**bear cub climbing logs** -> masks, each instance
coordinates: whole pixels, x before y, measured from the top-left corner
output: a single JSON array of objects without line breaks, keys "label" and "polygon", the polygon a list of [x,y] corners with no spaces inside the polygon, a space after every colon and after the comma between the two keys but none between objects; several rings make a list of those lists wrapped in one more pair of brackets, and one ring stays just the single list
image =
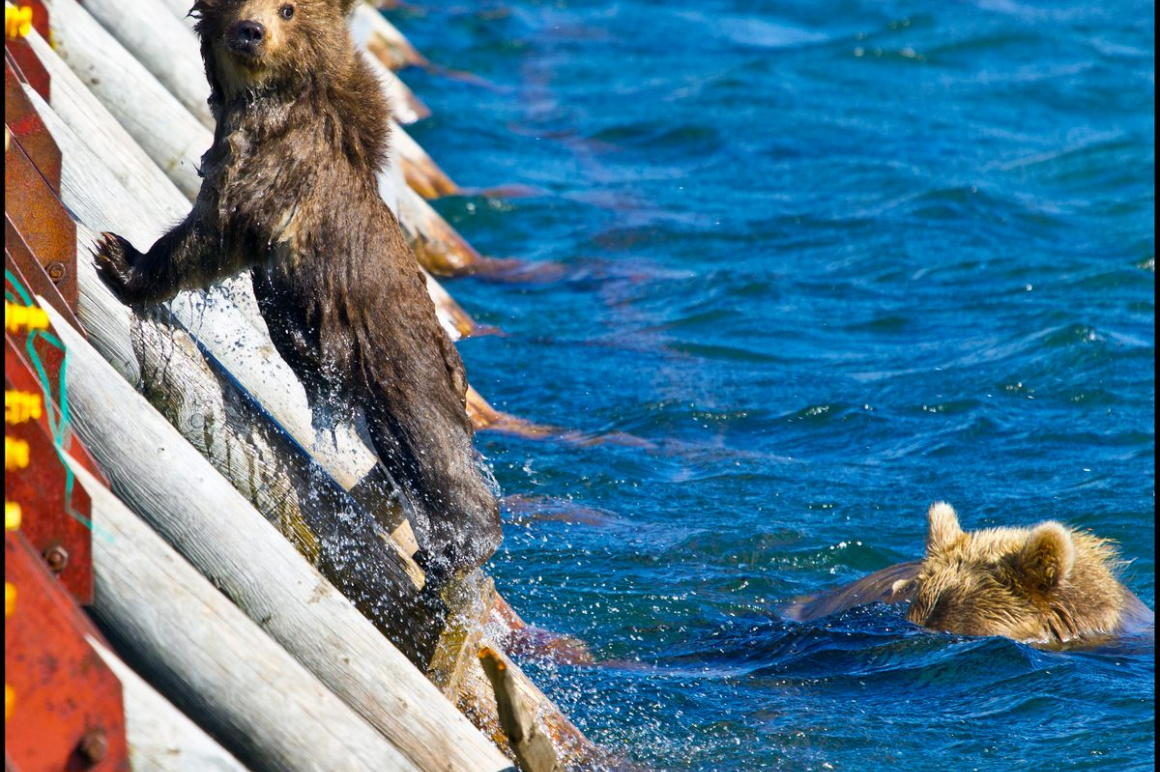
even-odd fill
[{"label": "bear cub climbing logs", "polygon": [[356,52],[344,20],[355,0],[196,0],[192,9],[211,92],[209,102],[216,124],[213,145],[202,158],[203,183],[191,213],[143,254],[118,235],[105,233],[95,259],[102,276],[127,303],[156,303],[251,268],[255,294],[276,348],[305,385],[312,404],[337,400],[363,407],[376,453],[404,494],[421,549],[417,557],[434,581],[484,563],[502,540],[497,501],[478,469],[465,402],[467,382],[461,358],[439,323],[421,271],[393,215],[377,193],[376,174],[387,152],[389,110],[376,78]]}]

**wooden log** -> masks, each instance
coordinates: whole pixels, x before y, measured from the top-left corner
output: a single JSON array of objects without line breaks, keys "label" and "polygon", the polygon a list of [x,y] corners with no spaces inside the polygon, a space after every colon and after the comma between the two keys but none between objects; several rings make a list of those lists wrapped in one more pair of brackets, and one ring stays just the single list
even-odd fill
[{"label": "wooden log", "polygon": [[[200,50],[193,31],[177,17],[158,6],[158,0],[83,0],[84,9],[129,52],[204,126],[213,131],[215,122],[208,105],[209,89],[205,79]],[[189,75],[192,71],[199,74],[202,88],[191,88]],[[192,0],[183,0],[186,14],[192,5]]]},{"label": "wooden log", "polygon": [[351,31],[356,41],[363,45],[386,66],[392,70],[399,70],[408,66],[429,67],[430,63],[382,14],[369,3],[356,3],[350,21]]},{"label": "wooden log", "polygon": [[410,125],[431,116],[431,111],[398,76],[368,51],[363,50],[362,54],[365,61],[377,75],[383,85],[393,117],[399,124]]},{"label": "wooden log", "polygon": [[455,276],[470,275],[480,271],[489,261],[482,256],[414,190],[408,188],[401,191],[399,197],[399,222],[420,264],[436,276]]},{"label": "wooden log", "polygon": [[91,611],[114,645],[164,694],[249,767],[280,770],[417,770],[401,753],[250,620],[93,478],[74,467],[78,480],[93,497],[93,521],[107,537],[94,540],[94,569],[97,597]]},{"label": "wooden log", "polygon": [[497,609],[497,603],[506,606],[495,591],[492,581],[477,571],[444,591],[446,602],[458,611],[449,620],[430,668],[430,676],[434,682],[482,732],[512,755],[516,755],[501,720],[500,709],[492,683],[485,672],[479,654],[484,648],[492,652],[489,656],[502,664],[506,673],[504,683],[510,697],[524,707],[535,724],[535,733],[551,740],[558,756],[569,767],[578,765],[584,768],[612,761],[611,757],[588,739],[503,651],[487,624],[499,622],[499,629],[505,627],[502,609]]},{"label": "wooden log", "polygon": [[197,174],[201,155],[212,145],[212,135],[153,77],[82,8],[73,0],[44,0],[56,51],[80,79],[115,116],[124,128],[188,198],[197,196],[201,181]]},{"label": "wooden log", "polygon": [[[384,735],[419,769],[507,770],[511,765],[330,583],[304,561],[194,449],[106,363],[78,332],[50,309],[52,322],[70,354],[66,385],[76,431],[106,471],[118,495],[277,642]],[[174,676],[179,663],[189,656],[211,669],[216,666],[190,653],[176,628],[193,624],[206,613],[183,608],[183,592],[224,620],[230,616],[219,598],[191,590],[196,572],[175,567],[182,562],[172,555],[160,557],[166,547],[109,495],[92,491],[96,523],[113,537],[96,552],[95,563],[107,567],[97,575],[97,595],[107,591],[110,604],[124,602],[120,610],[96,609],[117,635],[143,641],[132,649]],[[324,722],[315,729],[295,727],[309,745],[328,724]],[[209,657],[221,652],[212,637],[199,639]],[[277,658],[277,672],[298,672],[281,658]],[[125,420],[133,424],[132,443],[125,443]],[[349,748],[363,741],[356,731],[348,740]],[[329,710],[339,710],[319,695],[314,697]],[[261,662],[273,656],[262,643]],[[234,721],[212,716],[215,726]],[[159,576],[154,568],[159,562],[167,568]],[[362,769],[391,768],[371,764]],[[136,607],[138,619],[127,618]],[[246,711],[264,712],[250,704]]]},{"label": "wooden log", "polygon": [[[73,0],[45,0],[55,45],[61,57],[154,161],[190,200],[196,197],[201,181],[198,172],[201,154],[212,145],[212,132],[198,121],[150,72],[85,10]],[[483,261],[452,227],[416,194],[400,190],[399,220],[421,265],[436,275],[476,272],[464,267]],[[202,71],[199,67],[194,74],[184,76],[184,81],[206,88]],[[112,14],[109,23],[133,23],[132,19]],[[186,45],[194,45],[187,37]]]},{"label": "wooden log", "polygon": [[462,192],[461,188],[443,171],[417,142],[401,127],[392,127],[392,150],[400,165],[408,185],[424,198],[431,199],[447,195],[456,195]]},{"label": "wooden log", "polygon": [[132,772],[247,772],[245,767],[112,652],[92,636],[86,639],[121,682]]},{"label": "wooden log", "polygon": [[494,650],[484,646],[479,653],[479,658],[484,671],[492,686],[497,704],[499,722],[519,763],[521,769],[525,772],[564,772],[552,743],[539,729],[531,712],[519,692],[517,684],[503,658]]}]

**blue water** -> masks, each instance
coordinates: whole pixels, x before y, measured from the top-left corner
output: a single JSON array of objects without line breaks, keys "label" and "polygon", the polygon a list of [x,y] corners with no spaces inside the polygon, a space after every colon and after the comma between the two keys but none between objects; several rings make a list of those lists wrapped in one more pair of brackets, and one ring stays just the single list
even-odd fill
[{"label": "blue water", "polygon": [[498,406],[527,419],[575,430],[594,442],[530,441],[486,432],[477,438],[512,504],[493,571],[500,590],[529,621],[586,639],[603,666],[526,666],[590,737],[658,770],[845,769],[1151,769],[1154,757],[1154,651],[1145,643],[1098,651],[1048,652],[1009,641],[930,634],[907,624],[895,608],[865,608],[807,626],[779,620],[777,604],[922,554],[926,505],[939,498],[954,503],[967,529],[1059,519],[1119,541],[1129,563],[1123,580],[1152,607],[1155,597],[1154,11],[1152,2],[759,2],[755,0],[465,1],[417,4],[389,16],[429,58],[486,80],[488,85],[412,69],[403,75],[435,113],[412,133],[456,180],[466,186],[526,185],[534,194],[523,198],[453,197],[436,206],[481,252],[563,267],[556,281],[453,280],[447,286],[476,319],[506,332],[461,343],[472,383]]}]

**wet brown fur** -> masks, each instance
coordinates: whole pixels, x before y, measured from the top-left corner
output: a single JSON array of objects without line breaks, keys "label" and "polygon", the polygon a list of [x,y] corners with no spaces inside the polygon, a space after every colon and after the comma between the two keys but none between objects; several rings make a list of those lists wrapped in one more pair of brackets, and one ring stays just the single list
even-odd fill
[{"label": "wet brown fur", "polygon": [[[355,0],[197,0],[193,5],[217,125],[212,148],[202,158],[203,185],[190,215],[143,254],[115,234],[106,234],[96,259],[103,276],[128,303],[156,303],[251,267],[256,295],[276,348],[302,380],[313,403],[337,399],[363,406],[376,452],[404,493],[430,569],[436,572],[478,565],[491,555],[501,538],[496,500],[477,469],[465,406],[466,378],[460,356],[439,324],[422,275],[394,216],[378,195],[375,174],[387,154],[389,110],[376,78],[355,52],[344,18]],[[241,23],[263,26],[261,44],[243,44]]]}]

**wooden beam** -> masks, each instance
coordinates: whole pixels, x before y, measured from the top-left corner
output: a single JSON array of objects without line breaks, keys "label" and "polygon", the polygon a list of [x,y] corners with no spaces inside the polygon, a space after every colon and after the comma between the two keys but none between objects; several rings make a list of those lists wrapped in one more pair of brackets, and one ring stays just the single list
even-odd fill
[{"label": "wooden beam", "polygon": [[88,642],[121,682],[129,747],[129,760],[133,772],[247,772],[245,767],[127,665],[101,642],[90,636]]},{"label": "wooden beam", "polygon": [[[315,688],[282,681],[279,672],[306,675],[286,662],[286,651],[386,737],[420,770],[507,770],[510,764],[454,707],[348,600],[311,567],[156,411],[75,331],[51,309],[49,313],[71,355],[67,382],[76,432],[89,444],[121,498],[151,524],[197,571],[178,558],[113,496],[78,474],[94,501],[94,520],[111,537],[95,547],[97,595],[109,601],[96,609],[111,634],[132,643],[131,649],[150,663],[147,670],[166,679],[205,685],[201,696],[185,696],[196,704],[192,714],[203,726],[212,721],[216,737],[242,726],[259,731],[252,723],[281,705],[308,693],[323,713],[338,709]],[[252,670],[270,682],[232,703],[244,687],[211,682],[233,669]],[[204,575],[283,648],[276,653],[200,575]],[[302,733],[295,746],[307,759],[313,756],[300,745],[312,745],[322,729],[334,725],[324,721],[316,729],[288,723],[285,731]],[[225,630],[197,629],[198,621],[214,618],[227,622]],[[343,744],[352,751],[364,741],[358,728]],[[287,697],[269,693],[270,685],[290,689]],[[132,442],[126,442],[125,423],[133,425]],[[347,769],[352,762],[345,762],[320,769]],[[381,763],[352,768],[388,769]],[[243,655],[246,645],[254,645],[253,655]],[[387,614],[391,599],[381,598]],[[248,764],[248,751],[237,754]]]}]

